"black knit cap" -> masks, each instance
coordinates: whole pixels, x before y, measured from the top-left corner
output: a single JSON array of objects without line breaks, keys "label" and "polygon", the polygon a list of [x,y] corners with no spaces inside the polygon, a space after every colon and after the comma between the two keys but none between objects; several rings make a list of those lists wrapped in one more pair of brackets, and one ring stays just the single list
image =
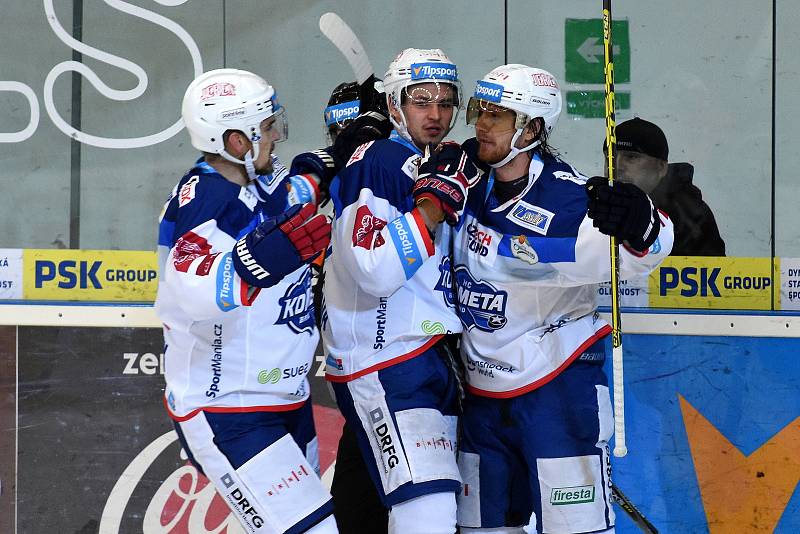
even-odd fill
[{"label": "black knit cap", "polygon": [[[624,150],[642,153],[662,160],[667,161],[669,152],[667,140],[663,131],[655,124],[637,117],[621,123],[616,126],[616,142],[617,150]],[[604,140],[604,152],[607,147]]]}]

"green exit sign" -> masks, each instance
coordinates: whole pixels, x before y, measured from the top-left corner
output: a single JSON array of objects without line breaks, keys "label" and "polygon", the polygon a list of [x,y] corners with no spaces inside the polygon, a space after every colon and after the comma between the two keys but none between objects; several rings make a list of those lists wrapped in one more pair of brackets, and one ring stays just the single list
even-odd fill
[{"label": "green exit sign", "polygon": [[[588,84],[604,84],[604,53],[602,19],[565,19],[565,76],[566,82]],[[614,70],[615,83],[630,83],[630,54],[629,25],[627,20],[617,20],[612,22],[612,35]]]}]

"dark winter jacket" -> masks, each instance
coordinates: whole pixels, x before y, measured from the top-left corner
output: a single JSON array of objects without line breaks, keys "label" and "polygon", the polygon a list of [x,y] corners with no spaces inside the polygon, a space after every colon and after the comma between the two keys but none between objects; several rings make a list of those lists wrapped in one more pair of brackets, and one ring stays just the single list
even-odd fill
[{"label": "dark winter jacket", "polygon": [[668,165],[667,174],[651,194],[655,206],[668,214],[674,224],[675,240],[671,255],[676,256],[725,256],[725,243],[721,237],[713,214],[709,206],[703,201],[701,191],[692,182],[694,167],[687,163],[674,163]]}]

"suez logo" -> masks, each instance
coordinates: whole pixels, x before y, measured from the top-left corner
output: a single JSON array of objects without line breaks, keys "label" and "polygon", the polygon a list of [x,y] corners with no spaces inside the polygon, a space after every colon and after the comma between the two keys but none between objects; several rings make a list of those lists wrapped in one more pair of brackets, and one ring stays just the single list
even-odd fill
[{"label": "suez logo", "polygon": [[360,107],[360,103],[359,99],[354,101],[349,101],[327,107],[324,113],[326,126],[329,126],[346,120],[355,118],[358,115]]},{"label": "suez logo", "polygon": [[454,64],[440,63],[435,63],[416,63],[411,65],[411,80],[429,79],[450,80],[454,81],[457,80],[457,68]]},{"label": "suez logo", "polygon": [[160,353],[157,355],[153,353],[123,353],[123,358],[126,362],[122,374],[125,375],[138,375],[142,374],[147,375],[164,374],[164,354]]},{"label": "suez logo", "polygon": [[229,491],[226,496],[233,509],[247,526],[251,525],[256,528],[259,528],[265,523],[260,514],[243,494],[242,490],[236,486],[236,483],[231,475],[227,473],[220,478],[221,485]]},{"label": "suez logo", "polygon": [[[659,267],[659,296],[667,296],[669,292],[683,285],[679,292],[682,297],[708,296],[722,297],[717,280],[721,272],[721,267],[685,267],[680,269],[673,267]],[[752,276],[731,275],[722,277],[722,289],[727,290],[767,290],[771,285],[771,280],[769,276]]]},{"label": "suez logo", "polygon": [[478,81],[473,95],[477,98],[493,102],[500,102],[502,95],[504,89],[502,85],[487,82],[480,80],[482,81]]},{"label": "suez logo", "polygon": [[54,261],[46,260],[36,260],[34,265],[35,279],[35,288],[43,288],[47,282],[55,281],[57,276],[61,278],[57,283],[58,288],[65,289],[73,289],[77,287],[81,289],[104,289],[101,281],[114,283],[125,282],[151,282],[157,278],[157,271],[153,269],[103,268],[103,261],[71,260]]},{"label": "suez logo", "polygon": [[305,377],[311,367],[311,363],[306,363],[302,365],[286,369],[274,368],[270,371],[262,370],[257,374],[257,379],[260,384],[265,384],[269,383],[274,384],[278,383],[282,379],[288,379],[296,377]]}]

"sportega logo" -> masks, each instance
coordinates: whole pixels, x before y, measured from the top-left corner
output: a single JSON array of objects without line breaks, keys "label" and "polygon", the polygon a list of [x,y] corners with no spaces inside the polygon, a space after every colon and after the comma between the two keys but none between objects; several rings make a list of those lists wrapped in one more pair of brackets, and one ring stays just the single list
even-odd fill
[{"label": "sportega logo", "polygon": [[483,81],[478,81],[474,93],[474,97],[492,102],[500,102],[504,88],[500,85]]},{"label": "sportega logo", "polygon": [[457,74],[457,68],[454,64],[440,63],[417,63],[411,65],[411,79],[414,80],[428,79],[456,81],[458,77]]},{"label": "sportega logo", "polygon": [[593,485],[584,486],[555,488],[551,489],[550,504],[555,506],[562,505],[569,505],[593,502],[595,498],[595,489]]}]

